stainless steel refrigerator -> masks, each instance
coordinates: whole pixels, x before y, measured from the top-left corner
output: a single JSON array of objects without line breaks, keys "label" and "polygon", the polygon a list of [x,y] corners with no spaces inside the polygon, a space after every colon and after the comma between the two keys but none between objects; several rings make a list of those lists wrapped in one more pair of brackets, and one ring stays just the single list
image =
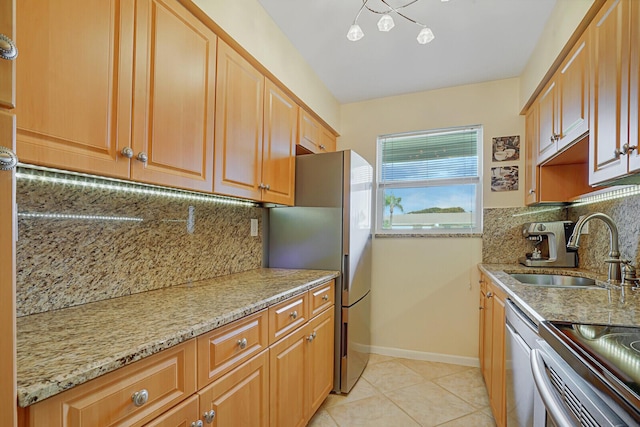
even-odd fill
[{"label": "stainless steel refrigerator", "polygon": [[296,160],[296,184],[295,207],[284,207],[269,209],[269,267],[340,270],[341,274],[336,283],[336,328],[334,384],[334,391],[344,393],[349,392],[363,371],[369,359],[370,336],[371,280],[372,170],[371,165],[353,150],[300,156]]}]

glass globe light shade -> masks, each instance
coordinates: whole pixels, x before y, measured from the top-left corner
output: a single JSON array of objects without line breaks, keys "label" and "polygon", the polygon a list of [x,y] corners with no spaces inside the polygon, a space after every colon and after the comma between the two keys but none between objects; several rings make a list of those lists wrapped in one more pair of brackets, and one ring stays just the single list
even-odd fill
[{"label": "glass globe light shade", "polygon": [[364,37],[364,34],[361,29],[359,25],[355,24],[353,24],[349,29],[348,33],[347,34],[347,38],[351,41],[357,41]]},{"label": "glass globe light shade", "polygon": [[424,27],[419,33],[417,37],[417,40],[419,44],[426,44],[432,41],[435,37],[431,29]]},{"label": "glass globe light shade", "polygon": [[388,14],[384,14],[380,19],[377,24],[379,31],[387,32],[391,30],[395,25],[393,18]]}]

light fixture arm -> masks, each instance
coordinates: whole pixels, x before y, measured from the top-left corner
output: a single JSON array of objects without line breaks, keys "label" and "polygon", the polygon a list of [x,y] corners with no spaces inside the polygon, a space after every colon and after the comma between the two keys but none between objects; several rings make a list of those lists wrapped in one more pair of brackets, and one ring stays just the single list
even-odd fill
[{"label": "light fixture arm", "polygon": [[[384,4],[392,11],[396,13],[396,14],[413,23],[424,28],[427,26],[403,14],[399,10],[417,2],[419,0],[414,0],[402,6],[395,8],[388,3],[387,4],[387,0],[379,0]],[[382,14],[387,12],[379,12],[372,9],[365,5],[368,0],[365,0],[363,6],[367,7],[367,9],[375,13]]]},{"label": "light fixture arm", "polygon": [[370,10],[372,10],[366,5],[368,1],[369,0],[363,0],[363,3],[355,17],[353,21],[353,25],[356,25],[358,19],[365,7]]}]

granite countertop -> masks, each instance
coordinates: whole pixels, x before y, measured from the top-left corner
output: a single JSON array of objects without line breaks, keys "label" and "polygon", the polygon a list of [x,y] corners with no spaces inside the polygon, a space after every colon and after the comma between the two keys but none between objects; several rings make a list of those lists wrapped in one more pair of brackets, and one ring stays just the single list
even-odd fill
[{"label": "granite countertop", "polygon": [[167,288],[96,302],[74,307],[17,318],[17,371],[18,403],[22,408],[150,355],[173,346],[274,304],[338,276],[337,271],[273,269],[265,268]]},{"label": "granite countertop", "polygon": [[[542,268],[528,267],[518,264],[480,264],[478,268],[502,288],[510,299],[517,305],[537,323],[546,320],[582,323],[609,324],[635,326],[640,326],[640,291],[627,291],[623,302],[621,302],[621,287],[608,285],[605,277],[583,269],[565,268]],[[532,273],[555,274],[588,277],[594,279],[601,288],[587,289],[551,288],[534,286],[522,284],[507,273]]]}]

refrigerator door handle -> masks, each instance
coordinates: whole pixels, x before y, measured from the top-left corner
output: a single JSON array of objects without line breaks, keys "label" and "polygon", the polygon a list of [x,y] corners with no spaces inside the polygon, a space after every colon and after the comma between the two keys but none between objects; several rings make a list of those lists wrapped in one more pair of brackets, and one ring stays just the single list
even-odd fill
[{"label": "refrigerator door handle", "polygon": [[343,300],[343,306],[345,301],[348,300],[344,298],[348,293],[350,286],[349,279],[350,281],[350,268],[349,255],[344,253],[343,258],[343,264],[342,268],[343,274],[342,282]]}]

